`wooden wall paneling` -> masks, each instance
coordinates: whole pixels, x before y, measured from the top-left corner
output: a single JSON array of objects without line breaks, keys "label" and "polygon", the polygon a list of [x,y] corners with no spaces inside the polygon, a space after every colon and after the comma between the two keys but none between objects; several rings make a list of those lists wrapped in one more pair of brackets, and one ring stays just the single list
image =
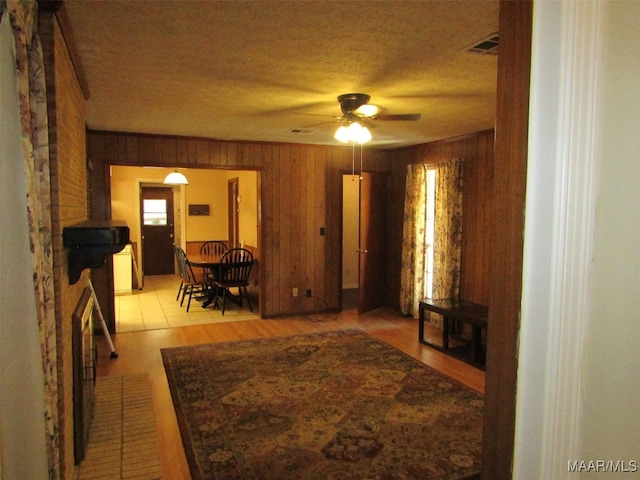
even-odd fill
[{"label": "wooden wall paneling", "polygon": [[163,165],[170,164],[169,162],[178,162],[178,158],[177,137],[163,137],[160,142],[161,146],[162,153],[161,157]]},{"label": "wooden wall paneling", "polygon": [[482,478],[499,480],[512,478],[513,444],[514,440],[518,342],[520,307],[521,302],[524,218],[524,205],[527,163],[529,84],[531,56],[531,33],[533,1],[517,2],[502,0],[500,4],[499,28],[500,34],[500,55],[498,61],[498,86],[492,207],[491,279],[488,345],[487,351],[485,407],[483,437]]},{"label": "wooden wall paneling", "polygon": [[127,161],[125,160],[127,164],[135,165],[137,163],[141,165],[154,165],[155,147],[155,143],[153,138],[149,137],[140,137],[138,140],[138,144],[139,148],[138,151],[137,162],[131,160]]},{"label": "wooden wall paneling", "polygon": [[[185,165],[193,166],[197,166],[197,140],[190,137],[187,141],[187,155]],[[176,166],[175,164],[170,166]]]},{"label": "wooden wall paneling", "polygon": [[154,137],[153,144],[153,154],[152,161],[154,166],[159,166],[164,164],[163,159],[163,151],[162,147],[164,138],[158,137]]},{"label": "wooden wall paneling", "polygon": [[340,200],[342,193],[342,172],[346,171],[351,162],[352,156],[348,149],[335,150],[332,164],[327,176],[327,225],[332,225],[327,231],[327,262],[326,275],[327,279],[326,290],[326,300],[329,307],[336,310],[340,310],[341,286],[342,273],[341,269],[342,247],[341,225],[342,221],[342,204]]},{"label": "wooden wall paneling", "polygon": [[391,168],[388,180],[388,194],[387,198],[388,204],[387,216],[388,232],[387,265],[388,279],[387,288],[385,292],[385,303],[389,308],[399,309],[399,299],[403,230],[404,204],[407,164],[411,162],[408,148],[392,152],[390,160]]},{"label": "wooden wall paneling", "polygon": [[[315,251],[316,266],[316,270],[319,274],[316,280],[316,288],[318,292],[318,297],[322,299],[326,303],[328,302],[327,293],[327,278],[326,280],[328,262],[327,257],[331,239],[330,234],[328,208],[329,202],[327,186],[327,177],[330,166],[332,163],[332,157],[338,153],[333,149],[324,149],[318,163],[317,167],[316,181],[314,189],[318,194],[320,200],[317,205],[316,216],[317,223],[314,233],[318,239],[317,244],[319,248]],[[323,228],[324,234],[320,233]]]},{"label": "wooden wall paneling", "polygon": [[176,156],[175,161],[179,164],[184,165],[189,163],[189,159],[188,140],[184,138],[176,138]]},{"label": "wooden wall paneling", "polygon": [[244,147],[243,160],[240,166],[251,166],[258,167],[262,165],[262,157],[261,152],[264,147],[264,144],[245,144]]},{"label": "wooden wall paneling", "polygon": [[480,289],[479,297],[482,304],[489,304],[491,281],[489,274],[490,270],[491,246],[491,235],[487,233],[492,231],[492,213],[491,200],[493,193],[493,168],[494,142],[494,135],[492,131],[491,133],[480,138],[480,157],[482,161],[481,175],[479,176],[479,180],[483,186],[483,196],[482,203],[483,207],[482,226],[482,231],[486,233],[482,236],[483,250],[482,264],[480,266],[481,273],[478,280],[480,284],[479,291]]},{"label": "wooden wall paneling", "polygon": [[[290,207],[289,215],[290,221],[290,230],[288,252],[290,259],[290,271],[292,287],[297,287],[300,295],[304,295],[304,291],[306,286],[303,280],[303,274],[301,263],[303,252],[303,228],[305,224],[302,220],[303,209],[301,208],[301,204],[303,192],[300,187],[302,172],[301,150],[300,146],[292,145],[290,149],[291,154],[290,163],[289,193],[290,193],[289,203]],[[295,310],[298,300],[291,295],[291,311]]]},{"label": "wooden wall paneling", "polygon": [[305,225],[304,228],[304,242],[305,246],[304,257],[304,281],[306,288],[312,289],[312,294],[317,295],[315,280],[316,279],[314,258],[316,237],[315,227],[316,223],[315,215],[316,193],[314,189],[316,156],[318,152],[318,148],[308,148],[306,152],[302,178],[303,190],[305,194],[303,198],[303,216]]},{"label": "wooden wall paneling", "polygon": [[[263,275],[263,283],[268,275],[272,281],[276,255],[274,253],[274,235],[273,228],[274,222],[273,218],[274,214],[273,198],[274,194],[273,179],[274,175],[273,146],[266,146],[263,150],[263,168],[261,173],[262,203],[261,201],[262,224],[261,265],[265,273]],[[274,293],[273,289],[274,281],[264,282],[261,289],[262,315],[267,317],[266,312],[276,312],[273,301]]]},{"label": "wooden wall paneling", "polygon": [[196,154],[194,159],[192,159],[196,161],[194,166],[209,166],[209,143],[207,140],[197,139],[196,142]]},{"label": "wooden wall paneling", "polygon": [[281,288],[276,290],[278,301],[277,305],[279,312],[286,312],[290,311],[291,301],[291,296],[290,259],[285,255],[290,241],[289,237],[290,233],[290,214],[288,208],[290,170],[289,163],[291,153],[287,145],[280,145],[277,149],[278,154],[277,157],[278,173],[274,180],[276,184],[277,192],[276,226],[276,240],[274,253],[280,261],[277,264],[277,283]]},{"label": "wooden wall paneling", "polygon": [[282,154],[280,146],[273,147],[273,175],[272,179],[273,185],[272,195],[273,213],[271,229],[273,233],[272,251],[274,260],[270,274],[270,281],[274,284],[271,292],[274,312],[279,312],[283,311],[284,305],[282,295],[282,289],[288,287],[288,284],[283,284],[281,265],[281,242],[282,238],[281,207],[281,202],[282,190],[280,187],[282,163]]}]

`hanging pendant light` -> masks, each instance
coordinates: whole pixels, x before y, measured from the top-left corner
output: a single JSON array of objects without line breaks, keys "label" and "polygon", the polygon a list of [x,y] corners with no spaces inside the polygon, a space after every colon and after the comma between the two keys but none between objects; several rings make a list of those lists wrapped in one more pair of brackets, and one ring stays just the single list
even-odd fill
[{"label": "hanging pendant light", "polygon": [[188,181],[185,175],[179,172],[176,168],[175,170],[167,175],[164,180],[163,184],[176,185],[188,185]]}]

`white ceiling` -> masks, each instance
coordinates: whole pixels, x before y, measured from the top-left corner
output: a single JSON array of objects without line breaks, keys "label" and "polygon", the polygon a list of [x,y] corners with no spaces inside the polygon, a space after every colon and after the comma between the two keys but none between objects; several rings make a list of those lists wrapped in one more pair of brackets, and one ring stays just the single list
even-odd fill
[{"label": "white ceiling", "polygon": [[218,139],[339,145],[333,136],[341,110],[336,96],[346,93],[366,92],[385,114],[420,113],[423,117],[417,122],[372,122],[373,147],[390,148],[418,144],[494,127],[497,56],[469,53],[465,48],[498,31],[498,0],[422,1],[263,0],[241,1],[64,0],[64,6],[90,91],[87,122],[90,129],[205,137]]}]

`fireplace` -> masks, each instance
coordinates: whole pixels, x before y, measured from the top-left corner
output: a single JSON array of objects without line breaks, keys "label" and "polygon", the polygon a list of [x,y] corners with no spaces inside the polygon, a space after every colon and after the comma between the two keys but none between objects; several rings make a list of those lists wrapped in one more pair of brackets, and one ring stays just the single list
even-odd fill
[{"label": "fireplace", "polygon": [[84,290],[73,314],[72,322],[73,350],[73,406],[74,428],[74,445],[75,463],[79,464],[84,458],[86,451],[93,410],[95,387],[96,359],[96,348],[94,344],[94,323],[93,319],[94,305],[94,299],[91,288],[87,286]]}]

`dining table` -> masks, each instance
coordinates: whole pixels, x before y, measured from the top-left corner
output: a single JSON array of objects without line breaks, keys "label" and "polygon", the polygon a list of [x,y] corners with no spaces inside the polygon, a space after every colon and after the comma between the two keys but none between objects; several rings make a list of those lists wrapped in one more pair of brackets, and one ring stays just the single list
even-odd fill
[{"label": "dining table", "polygon": [[205,271],[205,275],[208,275],[210,284],[206,300],[202,304],[202,308],[206,308],[213,303],[215,308],[216,292],[214,287],[214,283],[218,278],[220,271],[221,259],[222,255],[218,254],[210,254],[198,253],[187,256],[187,261],[192,268],[201,268]]}]

